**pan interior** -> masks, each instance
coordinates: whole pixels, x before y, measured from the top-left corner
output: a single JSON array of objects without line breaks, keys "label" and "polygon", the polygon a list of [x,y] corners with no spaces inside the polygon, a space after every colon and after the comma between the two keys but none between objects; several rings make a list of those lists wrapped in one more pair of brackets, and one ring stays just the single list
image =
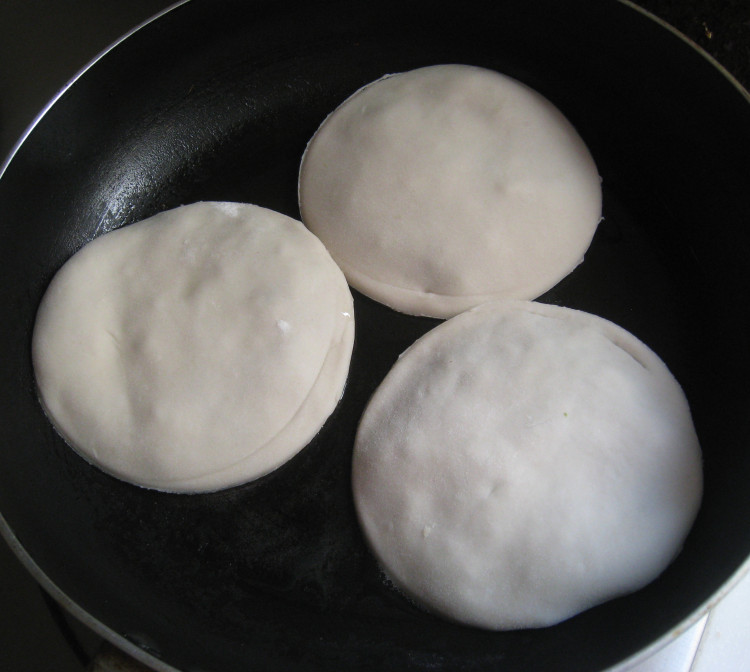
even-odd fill
[{"label": "pan interior", "polygon": [[[427,3],[308,3],[291,8],[262,3],[194,1],[176,9],[134,34],[87,71],[42,118],[0,178],[0,264],[2,300],[0,390],[4,435],[0,457],[0,510],[13,534],[50,580],[94,618],[178,669],[242,670],[251,659],[258,669],[595,670],[616,664],[675,628],[718,590],[750,553],[750,533],[743,522],[750,513],[748,433],[750,361],[747,346],[750,233],[745,225],[750,207],[750,107],[746,98],[699,53],[643,15],[618,2],[466,2],[452,8],[449,22]],[[603,177],[604,217],[583,265],[540,300],[594,312],[630,330],[662,357],[686,390],[704,451],[706,490],[703,509],[682,553],[665,574],[645,589],[545,630],[493,633],[460,627],[423,614],[385,584],[359,533],[351,501],[349,473],[354,432],[367,400],[400,353],[439,321],[400,315],[355,293],[356,342],[349,382],[342,402],[316,439],[288,465],[254,483],[205,496],[167,495],[124,484],[83,463],[55,434],[37,401],[28,347],[36,309],[50,277],[71,254],[96,235],[181,204],[202,200],[251,202],[297,218],[297,171],[306,143],[325,116],[353,91],[384,74],[437,63],[467,63],[497,69],[537,89],[565,113],[588,144]]]}]

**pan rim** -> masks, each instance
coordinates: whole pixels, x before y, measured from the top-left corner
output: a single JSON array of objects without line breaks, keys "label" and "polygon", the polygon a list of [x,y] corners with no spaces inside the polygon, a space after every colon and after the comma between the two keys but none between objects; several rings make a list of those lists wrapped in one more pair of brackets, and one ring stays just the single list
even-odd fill
[{"label": "pan rim", "polygon": [[57,603],[83,624],[127,654],[157,672],[181,672],[176,668],[170,666],[117,633],[87,611],[60,589],[28,553],[8,524],[4,516],[0,512],[0,534],[19,561],[38,583]]},{"label": "pan rim", "polygon": [[738,79],[702,47],[686,35],[667,22],[646,9],[638,5],[631,0],[615,0],[642,14],[673,34],[684,42],[704,58],[732,84],[745,99],[750,104],[750,90],[746,89]]},{"label": "pan rim", "polygon": [[192,1],[190,0],[178,0],[171,5],[141,22],[116,39],[97,54],[79,69],[49,100],[34,117],[13,145],[0,165],[0,180],[15,156],[23,144],[46,114],[69,89],[90,69],[116,47],[141,29],[177,8]]},{"label": "pan rim", "polygon": [[[0,534],[19,561],[45,591],[73,616],[96,633],[135,659],[157,672],[181,672],[171,666],[116,632],[83,608],[58,587],[55,583],[34,560],[20,541],[0,511]],[[673,628],[634,654],[607,668],[602,672],[624,672],[654,655],[705,617],[750,571],[749,555],[722,584],[720,588]],[[41,109],[22,133],[0,165],[1,180],[13,159],[24,143],[47,113],[68,90],[89,70],[115,48],[143,28],[193,0],[178,0],[169,6],[130,29],[97,54],[73,75]],[[750,93],[738,79],[701,46],[667,22],[631,0],[615,1],[638,12],[677,37],[701,56],[726,79],[750,105]]]}]

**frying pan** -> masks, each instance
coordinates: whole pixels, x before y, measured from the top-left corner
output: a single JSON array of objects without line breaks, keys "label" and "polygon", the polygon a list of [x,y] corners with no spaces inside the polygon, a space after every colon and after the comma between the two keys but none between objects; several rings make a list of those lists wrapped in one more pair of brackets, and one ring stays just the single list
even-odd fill
[{"label": "frying pan", "polygon": [[[0,405],[3,429],[0,447],[0,507],[4,535],[26,566],[53,596],[109,639],[158,670],[622,670],[696,621],[747,570],[750,551],[750,449],[750,351],[748,342],[750,281],[750,96],[687,42],[622,1],[474,0],[454,5],[448,16],[428,2],[329,2],[285,3],[192,0],[141,28],[89,68],[47,111],[17,150],[0,177]],[[658,579],[640,592],[609,602],[551,628],[497,634],[451,624],[423,613],[384,583],[357,527],[348,482],[353,435],[367,400],[400,352],[439,321],[400,315],[355,293],[356,341],[349,382],[338,408],[312,443],[287,465],[258,481],[218,493],[188,496],[147,491],[109,477],[77,458],[52,429],[37,401],[29,348],[36,308],[51,277],[67,258],[93,237],[179,204],[202,200],[250,201],[297,217],[296,176],[304,146],[323,118],[352,91],[386,73],[451,61],[491,67],[522,80],[552,100],[576,126],[596,158],[603,180],[605,217],[582,266],[539,300],[589,311],[613,320],[642,339],[663,358],[686,390],[704,451],[705,497],[698,519],[679,557]]]}]

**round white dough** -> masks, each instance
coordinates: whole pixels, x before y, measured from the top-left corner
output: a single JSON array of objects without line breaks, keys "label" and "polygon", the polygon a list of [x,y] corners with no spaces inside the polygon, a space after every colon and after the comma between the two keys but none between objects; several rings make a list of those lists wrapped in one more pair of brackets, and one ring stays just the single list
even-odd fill
[{"label": "round white dough", "polygon": [[341,397],[348,372],[354,333],[352,297],[343,275],[320,242],[300,222],[261,207],[246,204],[205,202],[184,206],[100,236],[77,252],[55,275],[39,307],[33,337],[33,361],[41,402],[59,432],[81,456],[113,475],[136,484],[165,491],[188,492],[216,490],[251,480],[275,469],[299,451],[317,433]]},{"label": "round white dough", "polygon": [[511,300],[480,306],[438,326],[405,352],[376,391],[360,423],[354,452],[353,493],[363,531],[386,574],[403,592],[430,610],[456,621],[489,629],[511,629],[552,625],[613,597],[639,589],[660,574],[679,551],[697,513],[702,495],[701,453],[685,395],[662,361],[634,336],[602,318],[565,308]]},{"label": "round white dough", "polygon": [[405,313],[447,317],[494,298],[535,299],[571,272],[582,260],[601,218],[601,181],[591,155],[575,129],[550,102],[520,82],[491,70],[465,65],[439,65],[388,76],[362,88],[343,103],[322,124],[307,147],[300,169],[299,198],[303,222],[323,241],[353,287],[387,305]]}]

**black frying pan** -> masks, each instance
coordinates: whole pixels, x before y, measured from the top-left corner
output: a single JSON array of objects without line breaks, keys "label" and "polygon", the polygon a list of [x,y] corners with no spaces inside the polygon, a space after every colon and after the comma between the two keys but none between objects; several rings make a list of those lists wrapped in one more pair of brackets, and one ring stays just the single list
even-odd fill
[{"label": "black frying pan", "polygon": [[[430,2],[284,3],[193,0],[143,28],[98,61],[53,105],[21,146],[0,179],[0,405],[3,429],[0,447],[0,509],[5,537],[44,586],[96,629],[156,667],[190,670],[598,670],[617,665],[662,642],[698,616],[735,580],[750,552],[750,449],[750,319],[750,98],[687,43],[624,3],[608,1],[507,0],[459,3],[448,12]],[[206,199],[253,202],[297,217],[296,175],[304,145],[327,113],[355,89],[385,73],[449,61],[492,67],[524,81],[552,100],[575,123],[598,163],[604,182],[605,218],[583,265],[540,300],[596,312],[632,331],[662,356],[687,391],[705,454],[705,505],[680,557],[658,580],[636,594],[610,602],[552,628],[496,634],[450,624],[420,612],[384,584],[357,528],[349,488],[350,454],[355,427],[368,398],[401,351],[438,321],[402,316],[355,293],[357,336],[349,384],[340,406],[311,445],[284,467],[257,482],[215,494],[193,496],[158,494],[117,481],[82,462],[55,434],[37,402],[28,346],[37,305],[51,276],[73,252],[94,236],[179,204]]]}]

